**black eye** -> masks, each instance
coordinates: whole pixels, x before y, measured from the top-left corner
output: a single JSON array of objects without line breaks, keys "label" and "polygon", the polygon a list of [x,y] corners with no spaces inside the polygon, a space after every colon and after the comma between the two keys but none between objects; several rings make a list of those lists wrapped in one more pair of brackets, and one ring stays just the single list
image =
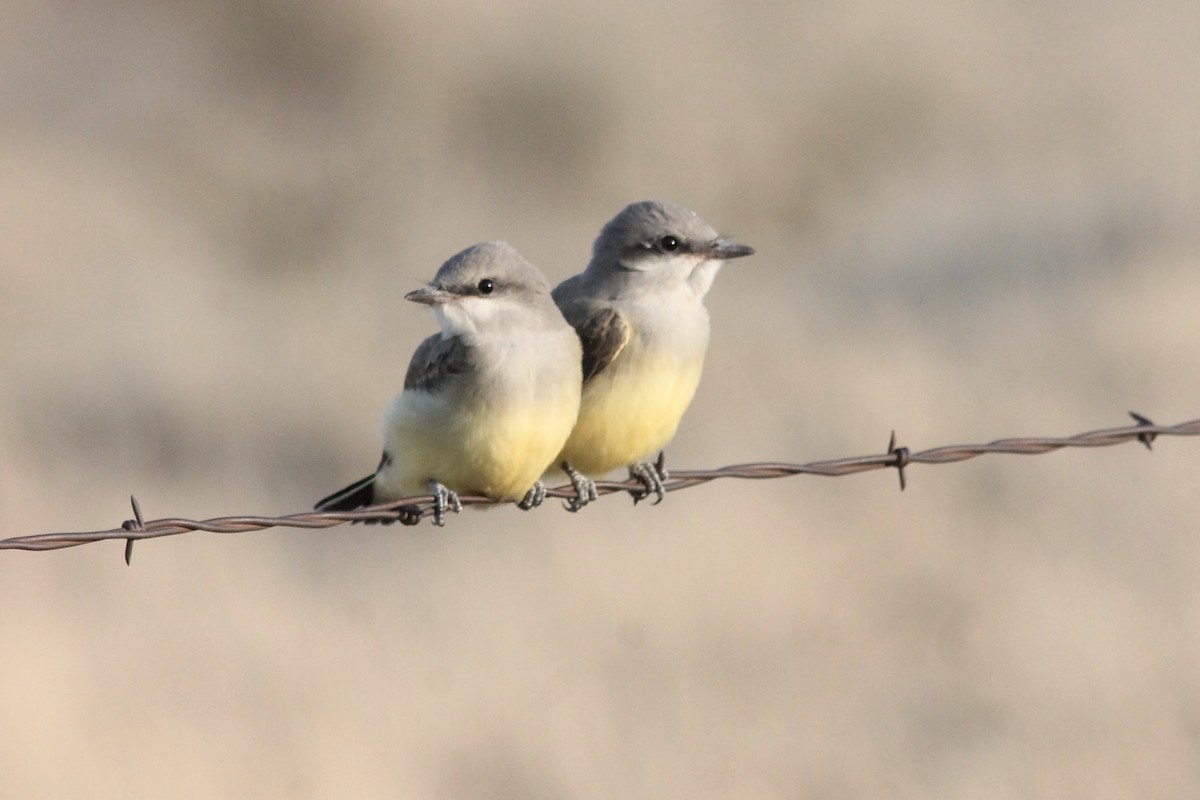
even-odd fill
[{"label": "black eye", "polygon": [[679,249],[680,244],[678,239],[670,234],[661,238],[658,243],[661,250],[668,252],[673,252]]},{"label": "black eye", "polygon": [[479,282],[477,287],[480,294],[485,295],[491,294],[495,289],[494,282],[490,279],[484,279]]}]

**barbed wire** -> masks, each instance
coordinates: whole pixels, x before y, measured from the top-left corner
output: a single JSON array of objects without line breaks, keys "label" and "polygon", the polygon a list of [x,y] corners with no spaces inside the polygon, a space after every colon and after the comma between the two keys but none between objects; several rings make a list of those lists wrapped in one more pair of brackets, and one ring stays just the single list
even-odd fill
[{"label": "barbed wire", "polygon": [[[906,447],[897,447],[894,431],[885,453],[797,464],[783,463],[748,463],[709,470],[671,471],[662,485],[666,492],[678,491],[722,478],[771,479],[804,474],[833,477],[893,467],[898,472],[901,491],[906,487],[906,468],[913,464],[949,464],[989,454],[1038,455],[1069,447],[1082,448],[1105,447],[1132,441],[1140,441],[1149,449],[1157,436],[1200,436],[1200,418],[1170,426],[1156,425],[1145,417],[1130,411],[1135,425],[1090,431],[1067,437],[1031,437],[999,439],[985,444],[949,445],[913,452]],[[33,534],[0,540],[0,550],[40,551],[61,549],[106,540],[126,540],[125,559],[129,564],[133,542],[197,531],[236,533],[259,531],[276,527],[323,529],[346,523],[415,523],[434,513],[434,496],[420,495],[351,511],[323,512],[313,511],[275,517],[253,516],[231,516],[200,520],[169,518],[145,521],[136,497],[131,497],[134,518],[114,529],[97,531]],[[596,481],[598,496],[629,492],[637,502],[647,497],[647,488],[641,481],[633,478],[623,481]],[[546,489],[546,497],[570,499],[577,495],[571,485]],[[462,506],[497,504],[484,496],[460,496]],[[664,472],[663,454],[659,455],[658,468]]]}]

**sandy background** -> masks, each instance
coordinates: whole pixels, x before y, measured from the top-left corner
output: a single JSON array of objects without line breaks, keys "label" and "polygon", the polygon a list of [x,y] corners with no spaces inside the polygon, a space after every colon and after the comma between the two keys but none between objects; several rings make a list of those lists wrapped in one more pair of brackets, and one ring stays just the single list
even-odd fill
[{"label": "sandy background", "polygon": [[[1128,408],[1168,424],[1200,416],[1200,5],[1189,3],[719,3],[645,4],[300,2],[15,2],[0,10],[0,535],[110,527],[127,518],[131,491],[150,517],[294,512],[375,466],[378,418],[432,318],[402,298],[452,253],[480,239],[507,238],[556,281],[582,268],[598,227],[628,201],[663,196],[691,206],[760,253],[725,268],[709,300],[715,328],[705,381],[668,455],[678,469],[763,460],[805,461],[880,451],[893,427],[912,448],[1017,435],[1062,435],[1125,423]],[[1186,798],[1200,796],[1200,440],[1160,439],[1151,455],[1138,445],[913,469],[903,496],[893,474],[712,484],[643,508],[612,497],[576,517],[555,508],[464,513],[446,527],[188,535],[140,545],[126,569],[118,542],[53,553],[0,552],[0,795],[7,798],[442,797]]]}]

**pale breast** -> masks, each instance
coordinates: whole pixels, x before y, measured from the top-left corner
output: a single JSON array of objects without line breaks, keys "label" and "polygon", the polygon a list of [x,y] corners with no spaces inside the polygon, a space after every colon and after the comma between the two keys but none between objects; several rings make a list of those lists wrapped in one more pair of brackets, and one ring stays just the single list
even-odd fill
[{"label": "pale breast", "polygon": [[634,334],[618,358],[584,387],[578,422],[561,456],[583,473],[598,475],[649,458],[669,443],[694,395],[701,376],[708,339],[708,315],[701,304],[694,302],[683,304],[662,304],[624,309]]},{"label": "pale breast", "polygon": [[376,492],[394,498],[425,493],[432,479],[459,493],[484,495],[499,500],[519,500],[550,465],[568,437],[577,417],[581,382],[577,345],[570,331],[549,335],[542,348],[523,341],[523,350],[510,349],[480,360],[491,369],[479,372],[439,393],[406,391],[396,398],[385,419],[384,434],[387,448],[393,455],[393,465],[377,478]]}]

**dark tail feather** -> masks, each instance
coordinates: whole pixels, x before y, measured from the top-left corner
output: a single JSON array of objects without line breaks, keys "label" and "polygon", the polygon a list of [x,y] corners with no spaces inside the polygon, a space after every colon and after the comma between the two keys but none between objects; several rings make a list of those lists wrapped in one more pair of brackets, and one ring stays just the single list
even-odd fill
[{"label": "dark tail feather", "polygon": [[373,487],[375,475],[372,474],[319,501],[315,506],[316,511],[347,511],[374,504],[374,494]]}]

